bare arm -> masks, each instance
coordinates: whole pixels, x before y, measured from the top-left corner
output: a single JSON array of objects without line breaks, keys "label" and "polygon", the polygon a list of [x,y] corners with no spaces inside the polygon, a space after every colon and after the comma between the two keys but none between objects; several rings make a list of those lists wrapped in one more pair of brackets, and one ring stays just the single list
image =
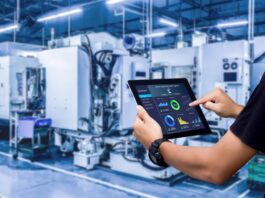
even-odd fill
[{"label": "bare arm", "polygon": [[[167,142],[162,143],[159,149],[165,161],[170,165],[182,171],[192,177],[217,184],[221,184],[234,174],[249,160],[256,154],[255,150],[245,144],[229,130],[217,144],[210,148],[204,147],[194,147],[180,146]],[[189,105],[193,107],[202,104],[206,109],[211,110],[223,117],[232,117],[236,118],[242,110],[243,106],[236,104],[222,89],[218,88],[214,90],[214,91]],[[148,114],[142,107],[138,106],[138,112],[134,126],[134,134],[139,141],[147,148],[149,148],[152,142],[157,139],[162,138],[162,133],[161,128]]]},{"label": "bare arm", "polygon": [[175,167],[179,169],[188,175],[192,177],[216,184],[220,184],[224,183],[227,179],[234,175],[240,168],[256,154],[256,151],[242,142],[241,140],[230,131],[228,131],[224,136],[217,144],[210,148],[204,147],[195,147],[179,146],[172,143],[164,142],[160,147],[160,151],[166,162],[170,165]]}]

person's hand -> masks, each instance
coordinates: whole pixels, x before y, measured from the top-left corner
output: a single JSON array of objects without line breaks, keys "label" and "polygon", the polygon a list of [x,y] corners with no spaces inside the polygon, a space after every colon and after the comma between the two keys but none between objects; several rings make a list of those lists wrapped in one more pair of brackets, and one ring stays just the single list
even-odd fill
[{"label": "person's hand", "polygon": [[243,108],[244,107],[236,103],[220,88],[216,88],[215,90],[203,97],[189,104],[192,107],[202,104],[204,108],[205,108],[214,112],[218,115],[222,117],[231,117],[235,118],[239,115]]},{"label": "person's hand", "polygon": [[158,139],[163,137],[162,131],[161,128],[157,122],[152,118],[149,115],[142,106],[137,106],[137,115],[133,126],[134,130],[134,131],[133,135],[144,145],[144,147],[148,149],[151,146],[152,142]]}]

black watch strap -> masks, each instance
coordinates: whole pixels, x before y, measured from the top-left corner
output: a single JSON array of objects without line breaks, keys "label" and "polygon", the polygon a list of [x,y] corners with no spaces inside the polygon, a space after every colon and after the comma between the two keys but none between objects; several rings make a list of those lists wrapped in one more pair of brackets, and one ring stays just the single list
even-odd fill
[{"label": "black watch strap", "polygon": [[168,163],[167,165],[163,158],[163,157],[159,151],[159,149],[160,145],[164,142],[169,142],[169,140],[164,138],[160,138],[160,139],[155,140],[151,145],[149,149],[149,157],[152,162],[157,165],[164,167],[168,167]]}]

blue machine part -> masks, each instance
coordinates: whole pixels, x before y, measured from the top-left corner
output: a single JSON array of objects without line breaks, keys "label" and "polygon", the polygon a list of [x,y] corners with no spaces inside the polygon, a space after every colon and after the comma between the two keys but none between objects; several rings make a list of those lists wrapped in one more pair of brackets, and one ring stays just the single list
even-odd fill
[{"label": "blue machine part", "polygon": [[52,120],[49,118],[44,118],[28,117],[24,117],[26,118],[22,118],[19,120],[23,120],[26,121],[24,120],[34,121],[35,123],[35,125],[33,126],[38,127],[50,127],[52,123]]},{"label": "blue machine part", "polygon": [[126,35],[123,41],[123,46],[124,44],[125,49],[129,50],[134,48],[136,44],[136,39],[134,35]]}]

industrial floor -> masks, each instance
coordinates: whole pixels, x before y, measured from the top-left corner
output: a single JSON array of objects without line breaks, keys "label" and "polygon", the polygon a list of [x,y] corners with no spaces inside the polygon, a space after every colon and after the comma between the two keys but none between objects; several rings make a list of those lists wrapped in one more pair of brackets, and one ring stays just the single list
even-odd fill
[{"label": "industrial floor", "polygon": [[177,182],[172,186],[163,185],[150,181],[122,174],[118,174],[108,170],[97,168],[96,170],[90,171],[73,166],[72,156],[63,157],[57,153],[53,153],[52,158],[43,157],[33,163],[23,158],[19,158],[19,160],[13,160],[7,141],[0,141],[0,197],[11,198],[15,197],[40,198],[58,197],[62,198],[103,197],[152,197],[196,197],[200,198],[215,197],[236,197],[241,198],[264,197],[264,192],[252,191],[248,189],[246,181],[247,173],[246,168],[242,169],[238,177],[234,177],[223,186],[218,186],[192,179],[188,177],[182,180]]}]

